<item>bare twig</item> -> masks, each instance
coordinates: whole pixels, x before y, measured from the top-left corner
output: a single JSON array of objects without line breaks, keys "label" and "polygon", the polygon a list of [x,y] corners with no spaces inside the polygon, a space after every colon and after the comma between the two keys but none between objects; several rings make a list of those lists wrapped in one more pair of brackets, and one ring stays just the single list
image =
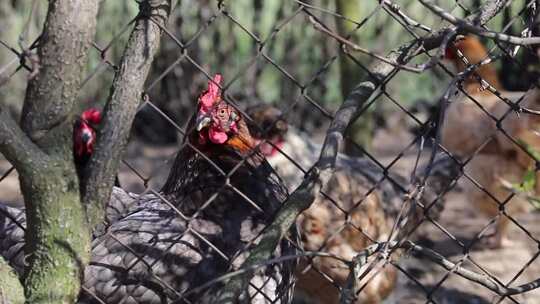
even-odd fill
[{"label": "bare twig", "polygon": [[453,270],[454,273],[468,280],[479,284],[502,296],[509,296],[530,291],[540,287],[540,278],[519,286],[511,288],[506,287],[496,282],[487,275],[480,274],[462,267],[456,267],[456,264],[448,260],[443,256],[435,251],[434,250],[417,245],[410,241],[404,242],[402,248],[409,250],[414,253],[435,263],[447,270]]},{"label": "bare twig", "polygon": [[[349,274],[346,280],[345,287],[341,290],[340,295],[340,304],[351,304],[356,302],[356,298],[359,291],[358,288],[358,280],[362,274],[361,268],[368,263],[368,258],[374,254],[380,252],[385,247],[392,247],[396,246],[396,242],[389,242],[387,243],[379,243],[371,245],[357,254],[349,264]],[[367,269],[364,273],[368,271]]]},{"label": "bare twig", "polygon": [[338,260],[346,264],[350,264],[350,262],[340,257],[330,253],[314,251],[304,251],[294,255],[289,255],[283,256],[276,258],[269,259],[260,263],[253,264],[246,268],[241,268],[235,271],[229,272],[210,281],[205,283],[202,285],[192,289],[182,295],[183,299],[184,298],[191,294],[196,294],[216,284],[221,282],[226,281],[236,276],[239,276],[260,268],[275,264],[281,263],[292,260],[296,260],[309,257],[320,257],[329,258],[333,259]]},{"label": "bare twig", "polygon": [[[371,68],[365,81],[360,83],[351,93],[340,107],[333,120],[328,130],[319,160],[306,176],[303,182],[286,201],[283,207],[277,215],[275,220],[266,231],[259,244],[251,251],[248,259],[244,262],[243,267],[247,267],[268,258],[299,214],[310,206],[318,192],[332,176],[338,151],[343,138],[343,133],[350,122],[355,120],[365,102],[382,82],[388,76],[403,68],[404,64],[413,57],[418,55],[421,47],[426,51],[439,47],[445,40],[447,44],[453,29],[444,29],[420,41],[415,40],[406,44],[391,52],[389,56],[385,58]],[[222,292],[219,303],[231,303],[249,281],[250,276],[247,274],[230,280],[225,286]],[[319,29],[337,40],[348,45],[347,40],[327,29],[315,19],[309,19]],[[500,8],[496,7],[489,10],[488,18],[484,16],[486,22],[497,13]],[[415,204],[409,204],[412,208]]]},{"label": "bare twig", "polygon": [[481,26],[485,24],[509,4],[513,0],[488,0],[484,2],[481,8],[479,8],[478,13],[473,14],[464,19],[471,23]]},{"label": "bare twig", "polygon": [[376,54],[362,47],[341,36],[337,33],[331,30],[320,22],[316,20],[314,16],[310,16],[308,19],[313,25],[315,29],[319,31],[328,35],[349,48],[353,51],[356,51],[373,57],[386,63],[407,71],[418,73],[422,72],[425,70],[416,67],[399,64],[395,62],[390,61],[385,57],[381,55]]},{"label": "bare twig", "polygon": [[540,44],[540,37],[520,37],[508,35],[501,33],[487,30],[473,25],[466,20],[458,18],[447,12],[443,9],[430,0],[419,0],[423,5],[442,18],[447,21],[461,29],[481,36],[499,41],[519,45],[527,45]]},{"label": "bare twig", "polygon": [[359,269],[367,263],[367,259],[374,254],[378,253],[381,249],[387,246],[396,249],[400,248],[408,251],[418,258],[426,259],[470,281],[481,285],[487,288],[501,296],[508,296],[528,292],[540,287],[540,278],[519,286],[511,288],[506,287],[486,275],[477,273],[460,266],[450,261],[434,250],[420,246],[410,241],[406,241],[400,244],[394,241],[392,242],[375,244],[368,247],[364,250],[359,252],[350,264],[350,274],[347,280],[346,286],[342,291],[342,298],[341,303],[346,304],[351,303],[353,287],[359,275]]},{"label": "bare twig", "polygon": [[414,28],[418,28],[423,30],[427,32],[432,32],[431,28],[415,20],[404,13],[399,5],[392,1],[388,0],[383,0],[384,7],[396,15],[408,26]]},{"label": "bare twig", "polygon": [[422,180],[421,185],[425,185],[426,182],[431,173],[437,152],[437,146],[441,143],[442,137],[442,130],[444,126],[446,112],[452,100],[452,97],[455,97],[459,91],[458,90],[457,85],[461,83],[475,71],[476,71],[479,66],[488,64],[491,62],[491,58],[488,57],[483,61],[477,64],[468,65],[466,69],[454,77],[443,94],[438,101],[440,109],[438,120],[438,128],[436,134],[435,143],[434,147],[431,152],[429,162],[424,171]]}]

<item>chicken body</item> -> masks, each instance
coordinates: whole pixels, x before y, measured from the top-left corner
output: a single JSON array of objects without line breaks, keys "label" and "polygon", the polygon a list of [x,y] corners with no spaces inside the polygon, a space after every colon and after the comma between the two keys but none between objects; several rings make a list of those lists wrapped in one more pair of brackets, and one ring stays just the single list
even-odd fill
[{"label": "chicken body", "polygon": [[[341,166],[336,169],[333,177],[323,190],[327,197],[320,194],[310,208],[301,214],[298,221],[305,250],[326,252],[338,256],[347,260],[351,260],[362,250],[378,241],[388,241],[391,221],[386,217],[380,197],[376,191],[371,192],[365,178]],[[320,303],[339,303],[340,292],[334,285],[345,286],[349,271],[348,267],[337,259],[318,257],[309,261],[305,259],[299,269],[297,287]],[[397,274],[396,270],[393,266],[388,264],[381,272],[371,271],[367,277],[359,285],[367,284],[354,303],[379,303],[390,294],[396,284]],[[361,271],[366,270],[366,265]]]},{"label": "chicken body", "polygon": [[[122,201],[109,203],[108,220],[112,222],[92,243],[92,256],[90,265],[85,268],[84,284],[86,291],[82,293],[79,303],[167,303],[174,301],[181,303],[212,303],[222,284],[217,284],[198,293],[189,294],[184,297],[183,293],[239,268],[246,257],[247,251],[257,243],[256,237],[269,222],[279,205],[260,199],[269,193],[257,181],[262,177],[257,174],[250,175],[249,183],[239,174],[244,186],[239,186],[237,179],[230,182],[253,200],[260,203],[263,212],[256,211],[244,198],[232,191],[223,191],[217,199],[201,213],[189,221],[181,216],[193,216],[200,204],[204,203],[218,187],[219,180],[210,181],[209,186],[202,189],[192,184],[185,184],[193,188],[182,197],[167,197],[174,203],[182,203],[173,207],[166,204],[157,195],[129,196],[119,188],[114,188],[113,197]],[[239,303],[289,303],[294,267],[288,262],[260,269],[251,281],[251,286],[245,294],[239,295]],[[24,210],[0,205],[0,252],[22,276],[24,261],[24,233],[26,225]],[[284,254],[293,255],[296,251],[285,241],[277,250],[274,257]],[[258,195],[248,195],[253,189],[259,189]],[[214,176],[211,168],[207,167],[209,174],[200,177]],[[285,192],[278,192],[270,195],[280,195],[284,198]],[[274,181],[267,187],[275,187]],[[203,182],[197,178],[192,182]]]},{"label": "chicken body", "polygon": [[[177,158],[176,164],[186,168],[192,167],[174,181],[178,186],[174,193],[164,194],[167,200],[175,205],[173,209],[154,194],[139,198],[136,209],[112,224],[104,235],[94,240],[92,260],[85,273],[85,285],[92,293],[112,304],[130,298],[136,303],[166,303],[173,300],[182,303],[212,303],[222,284],[217,284],[201,292],[183,295],[190,290],[239,268],[245,259],[248,251],[257,242],[256,238],[269,223],[286,194],[268,165],[260,165],[256,168],[244,168],[231,179],[230,183],[260,207],[259,211],[232,189],[219,190],[226,181],[214,168],[199,156],[194,159]],[[292,272],[291,267],[285,263],[260,269],[251,282],[251,286],[245,294],[239,295],[239,303],[288,303]],[[274,257],[284,254],[295,254],[294,249],[284,242],[277,250]],[[216,193],[220,193],[208,206],[202,207]],[[93,303],[92,297],[86,296],[82,302]],[[224,164],[216,158],[215,163]]]},{"label": "chicken body", "polygon": [[[513,113],[509,113],[510,107],[499,97],[487,90],[475,76],[469,76],[464,83],[464,94],[452,102],[448,108],[442,132],[442,144],[453,154],[464,159],[472,157],[464,169],[484,190],[469,181],[465,181],[464,188],[468,200],[483,214],[491,219],[500,213],[500,203],[504,204],[505,212],[511,216],[530,210],[530,205],[522,195],[515,195],[509,200],[511,192],[507,185],[522,183],[526,173],[534,163],[533,159],[509,138],[524,142],[534,149],[540,149],[540,140],[535,130],[539,118],[524,114],[517,116]],[[491,64],[486,64],[474,72],[500,92],[501,96],[513,103],[520,101],[520,105],[535,110],[540,109],[540,100],[537,88],[526,92],[509,92],[502,89],[495,70]],[[450,50],[450,54],[454,54],[458,49],[471,64],[476,64],[487,58],[488,54],[484,47],[475,37],[468,36],[458,40]],[[490,247],[501,247],[505,241],[504,237],[509,220],[502,214],[496,224],[494,237],[487,242]],[[459,72],[465,70],[465,65],[461,59],[456,56],[450,55],[451,59]],[[498,130],[496,120],[501,120],[501,128],[507,135]],[[536,191],[540,190],[537,182]]]}]

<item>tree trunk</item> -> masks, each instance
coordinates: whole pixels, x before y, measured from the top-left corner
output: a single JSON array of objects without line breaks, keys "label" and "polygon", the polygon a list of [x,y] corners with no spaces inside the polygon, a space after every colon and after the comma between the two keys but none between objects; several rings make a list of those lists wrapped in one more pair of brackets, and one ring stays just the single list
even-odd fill
[{"label": "tree trunk", "polygon": [[7,264],[1,256],[0,258],[0,304],[20,304],[24,303],[24,293],[23,288],[16,274],[12,268]]},{"label": "tree trunk", "polygon": [[30,174],[22,174],[20,178],[22,190],[27,208],[26,252],[31,254],[27,257],[28,266],[24,280],[27,303],[74,303],[79,293],[85,268],[90,258],[90,230],[79,197],[79,188],[77,178],[73,166],[62,161],[50,163],[49,170],[40,170]]},{"label": "tree trunk", "polygon": [[22,130],[0,105],[0,151],[15,167],[19,174],[28,219],[25,252],[28,264],[25,270],[24,279],[26,303],[74,303],[79,293],[84,269],[90,258],[90,231],[86,218],[84,207],[80,200],[79,185],[72,154],[72,129],[74,105],[77,101],[84,69],[87,62],[88,49],[94,37],[99,0],[50,0],[47,15],[37,53],[39,60],[32,63],[33,75],[27,86],[21,121]]}]

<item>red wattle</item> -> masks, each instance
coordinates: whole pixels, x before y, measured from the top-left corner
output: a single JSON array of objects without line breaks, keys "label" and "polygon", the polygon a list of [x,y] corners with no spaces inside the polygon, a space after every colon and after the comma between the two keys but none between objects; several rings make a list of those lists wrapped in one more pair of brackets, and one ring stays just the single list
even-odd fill
[{"label": "red wattle", "polygon": [[222,144],[227,141],[228,137],[226,133],[227,132],[220,131],[213,127],[210,127],[208,131],[208,133],[210,141],[211,141],[216,144]]}]

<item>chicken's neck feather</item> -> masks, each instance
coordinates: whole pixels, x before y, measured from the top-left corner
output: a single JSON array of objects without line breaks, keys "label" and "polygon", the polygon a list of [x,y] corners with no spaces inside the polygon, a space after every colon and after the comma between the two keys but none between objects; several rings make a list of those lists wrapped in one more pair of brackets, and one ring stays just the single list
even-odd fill
[{"label": "chicken's neck feather", "polygon": [[171,199],[173,204],[184,212],[190,213],[198,209],[208,201],[214,194],[218,193],[219,201],[218,205],[233,203],[240,203],[237,198],[231,198],[232,193],[238,190],[255,202],[259,203],[261,209],[275,210],[280,202],[284,200],[286,192],[281,180],[276,174],[261,154],[251,149],[251,142],[237,136],[231,137],[227,144],[218,145],[210,143],[206,145],[197,145],[190,138],[198,138],[192,134],[188,138],[190,145],[185,145],[178,153],[165,184],[161,190],[163,194]]},{"label": "chicken's neck feather", "polygon": [[491,94],[484,84],[478,79],[478,76],[487,83],[494,88],[499,91],[503,89],[496,72],[495,68],[490,64],[479,67],[474,73],[477,75],[469,75],[464,82],[464,87],[467,93],[472,94]]}]

